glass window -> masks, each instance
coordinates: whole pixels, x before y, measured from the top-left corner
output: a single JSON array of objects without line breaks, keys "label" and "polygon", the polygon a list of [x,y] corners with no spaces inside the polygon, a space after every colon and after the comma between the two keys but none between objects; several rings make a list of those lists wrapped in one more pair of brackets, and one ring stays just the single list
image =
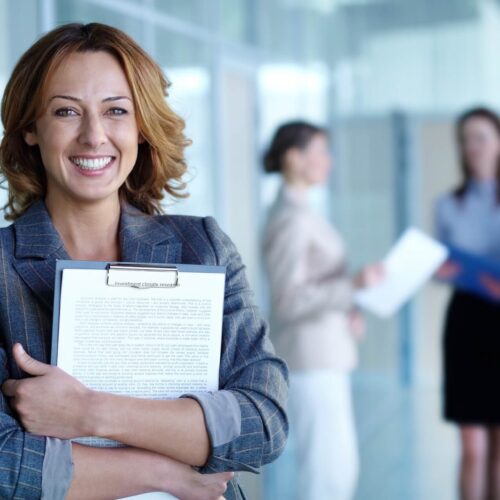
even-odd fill
[{"label": "glass window", "polygon": [[[35,0],[28,0],[24,2],[13,2],[9,0],[0,0],[0,96],[3,95],[4,88],[15,64],[24,51],[32,44],[39,34],[39,19],[38,2]],[[4,189],[0,189],[0,208],[4,206],[7,201],[7,191]],[[10,224],[0,216],[0,226],[4,226]],[[3,127],[0,123],[0,131],[3,137]]]},{"label": "glass window", "polygon": [[111,25],[124,31],[140,44],[144,42],[144,35],[148,27],[146,23],[134,17],[133,15],[124,13],[124,10],[116,10],[78,0],[66,0],[57,2],[57,23],[62,24],[72,22],[87,23],[94,22],[98,22]]},{"label": "glass window", "polygon": [[174,18],[187,22],[197,26],[208,27],[212,23],[212,19],[214,15],[214,10],[212,1],[200,0],[154,0],[152,4],[159,12],[170,15]]},{"label": "glass window", "polygon": [[186,121],[186,135],[193,141],[191,146],[186,150],[189,170],[187,177],[190,197],[168,207],[169,212],[203,215],[214,215],[216,210],[215,202],[216,176],[214,169],[214,136],[211,103],[212,95],[210,65],[210,51],[206,44],[165,30],[158,30],[155,39],[156,59],[171,82],[168,101],[172,106]]},{"label": "glass window", "polygon": [[254,42],[256,37],[255,31],[256,9],[260,5],[253,0],[220,0],[219,23],[221,34],[235,40],[249,43]]}]

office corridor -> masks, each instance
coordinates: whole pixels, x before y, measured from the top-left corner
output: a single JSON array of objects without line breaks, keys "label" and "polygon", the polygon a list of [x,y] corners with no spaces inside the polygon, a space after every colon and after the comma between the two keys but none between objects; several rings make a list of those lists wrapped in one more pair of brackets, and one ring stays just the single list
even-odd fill
[{"label": "office corridor", "polygon": [[[359,374],[354,378],[354,404],[359,436],[361,474],[355,500],[456,500],[456,479],[458,463],[458,437],[454,427],[444,422],[441,417],[440,389],[434,385],[422,385],[409,388],[404,388],[384,377]],[[293,466],[289,466],[289,477],[266,473],[266,481],[269,488],[266,500],[273,498],[283,500],[293,499]],[[292,463],[293,440],[281,460]]]},{"label": "office corridor", "polygon": [[360,375],[355,382],[355,401],[356,415],[360,435],[361,475],[356,500],[454,500],[456,496],[456,478],[458,463],[458,438],[455,428],[441,420],[441,401],[439,388],[423,386],[405,389],[383,380],[367,379]]}]

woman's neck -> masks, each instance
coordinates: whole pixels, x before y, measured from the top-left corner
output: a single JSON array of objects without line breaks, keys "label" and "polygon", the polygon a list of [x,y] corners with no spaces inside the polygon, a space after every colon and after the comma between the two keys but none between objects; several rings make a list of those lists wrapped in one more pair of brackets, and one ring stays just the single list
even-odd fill
[{"label": "woman's neck", "polygon": [[470,179],[474,182],[478,184],[495,184],[498,178],[494,175],[485,175],[483,176],[479,175],[475,175]]},{"label": "woman's neck", "polygon": [[302,199],[306,199],[310,186],[305,182],[298,179],[292,179],[289,177],[284,176],[284,185],[287,190],[294,193],[295,196]]},{"label": "woman's neck", "polygon": [[118,235],[120,218],[120,203],[117,196],[112,198],[93,203],[83,203],[68,199],[61,200],[57,197],[48,195],[45,201],[46,206],[55,227],[62,239],[66,250],[71,258],[77,260],[104,260],[115,261],[120,260],[120,248]]}]

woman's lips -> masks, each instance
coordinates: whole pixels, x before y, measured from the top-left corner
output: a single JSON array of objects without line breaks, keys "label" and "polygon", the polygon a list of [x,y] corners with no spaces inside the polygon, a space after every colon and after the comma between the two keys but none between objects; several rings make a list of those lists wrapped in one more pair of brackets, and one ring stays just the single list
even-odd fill
[{"label": "woman's lips", "polygon": [[87,176],[99,176],[111,167],[114,163],[116,158],[112,156],[86,157],[82,156],[73,156],[69,158],[71,162],[75,167],[80,174]]}]

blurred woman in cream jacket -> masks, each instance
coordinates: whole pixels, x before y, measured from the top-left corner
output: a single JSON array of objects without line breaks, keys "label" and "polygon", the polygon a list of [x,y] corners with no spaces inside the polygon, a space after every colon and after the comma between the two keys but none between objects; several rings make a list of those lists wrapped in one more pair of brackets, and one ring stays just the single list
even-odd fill
[{"label": "blurred woman in cream jacket", "polygon": [[383,276],[380,265],[369,266],[353,279],[347,273],[345,250],[342,238],[326,219],[309,207],[307,197],[309,188],[326,182],[332,164],[327,135],[323,129],[304,122],[291,122],[279,127],[264,158],[265,171],[281,173],[283,180],[281,190],[270,212],[264,239],[264,252],[272,299],[271,330],[276,349],[288,362],[290,371],[289,413],[297,458],[297,483],[295,490],[298,499],[331,500],[347,500],[353,497],[358,471],[358,456],[351,398],[350,373],[357,363],[356,337],[362,335],[363,323],[361,316],[353,309],[353,292],[357,288],[374,284]]}]

